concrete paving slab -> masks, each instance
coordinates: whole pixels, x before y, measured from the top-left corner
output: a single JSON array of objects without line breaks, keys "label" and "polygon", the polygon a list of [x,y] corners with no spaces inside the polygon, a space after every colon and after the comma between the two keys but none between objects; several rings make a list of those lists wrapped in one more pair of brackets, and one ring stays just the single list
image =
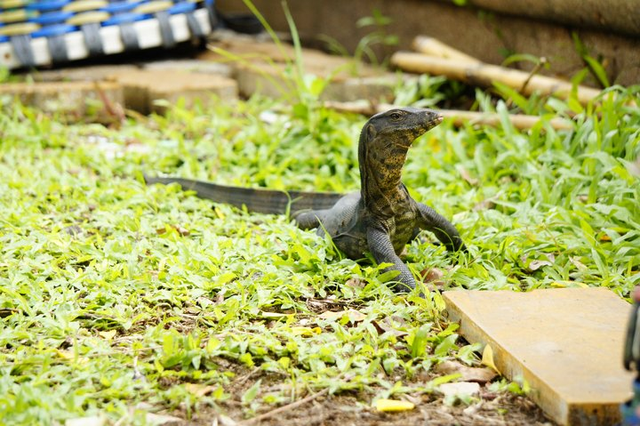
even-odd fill
[{"label": "concrete paving slab", "polygon": [[127,70],[112,74],[109,79],[118,83],[123,87],[125,103],[126,107],[144,114],[151,112],[162,112],[163,108],[153,102],[162,99],[174,105],[181,97],[185,100],[187,107],[199,102],[206,105],[212,101],[211,95],[216,95],[221,101],[236,101],[238,94],[238,86],[234,80],[219,75],[198,73],[185,71],[165,70]]},{"label": "concrete paving slab", "polygon": [[633,375],[625,370],[622,364],[623,342],[631,306],[609,290],[602,288],[584,288],[580,289],[553,289],[519,293],[503,291],[449,291],[444,293],[449,319],[460,323],[460,333],[470,342],[480,342],[493,348],[495,365],[503,375],[510,379],[524,378],[532,388],[530,396],[554,421],[564,425],[614,425],[620,420],[619,404],[630,398]]},{"label": "concrete paving slab", "polygon": [[87,100],[101,101],[103,97],[113,104],[122,104],[123,100],[122,88],[118,84],[111,82],[100,82],[99,84],[94,82],[75,81],[73,82],[51,82],[29,83],[10,83],[0,84],[0,96],[11,96],[20,100],[23,104],[36,106],[46,112],[71,113],[82,116],[87,111]]},{"label": "concrete paving slab", "polygon": [[127,71],[135,71],[139,68],[133,65],[118,64],[118,65],[110,64],[104,65],[95,65],[68,67],[50,70],[36,70],[29,73],[29,75],[35,82],[51,82],[100,81],[115,73],[121,73]]},{"label": "concrete paving slab", "polygon": [[217,75],[229,78],[232,78],[233,69],[230,65],[221,63],[196,59],[174,59],[172,60],[168,60],[156,61],[143,64],[142,68],[146,70],[179,71],[193,72],[203,74],[210,74]]}]

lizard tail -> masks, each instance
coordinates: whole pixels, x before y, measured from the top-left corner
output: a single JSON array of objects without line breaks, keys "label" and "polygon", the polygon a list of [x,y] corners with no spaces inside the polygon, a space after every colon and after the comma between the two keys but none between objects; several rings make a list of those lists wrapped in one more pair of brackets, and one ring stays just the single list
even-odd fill
[{"label": "lizard tail", "polygon": [[196,192],[198,197],[220,203],[229,204],[239,208],[246,206],[247,210],[258,213],[273,214],[291,214],[304,210],[321,210],[330,208],[344,195],[339,193],[292,191],[284,191],[264,189],[255,189],[220,185],[208,182],[177,177],[150,177],[145,175],[144,178],[147,185],[160,183],[165,185],[175,183],[179,184],[183,190],[191,190]]}]

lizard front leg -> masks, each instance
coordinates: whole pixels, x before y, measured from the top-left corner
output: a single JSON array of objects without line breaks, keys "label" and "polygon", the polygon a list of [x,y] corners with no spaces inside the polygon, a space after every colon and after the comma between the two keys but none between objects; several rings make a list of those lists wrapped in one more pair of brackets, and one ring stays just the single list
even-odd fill
[{"label": "lizard front leg", "polygon": [[465,251],[467,250],[461,238],[459,233],[453,224],[452,224],[445,218],[430,207],[421,203],[417,203],[419,212],[420,213],[419,228],[428,230],[434,234],[439,241],[445,245],[448,251],[456,251],[460,250]]},{"label": "lizard front leg", "polygon": [[408,292],[415,288],[416,284],[413,276],[406,265],[402,261],[395,252],[393,245],[387,232],[375,227],[368,227],[367,232],[367,241],[368,247],[374,258],[379,264],[384,263],[390,263],[394,264],[384,270],[396,270],[401,273],[393,280],[400,282],[392,288],[397,292]]}]

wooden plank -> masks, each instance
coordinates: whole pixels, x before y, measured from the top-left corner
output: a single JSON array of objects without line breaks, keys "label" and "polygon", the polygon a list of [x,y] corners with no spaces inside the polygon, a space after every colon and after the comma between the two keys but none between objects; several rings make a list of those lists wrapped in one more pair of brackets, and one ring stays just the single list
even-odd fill
[{"label": "wooden plank", "polygon": [[450,291],[444,293],[449,318],[460,323],[460,332],[470,342],[489,344],[494,352],[494,362],[502,374],[512,380],[522,378],[528,382],[532,389],[530,396],[554,421],[566,425],[611,425],[620,421],[619,404],[630,398],[633,375],[624,370],[622,363],[623,341],[631,306],[609,290],[601,288],[539,290],[523,293],[500,291]]}]

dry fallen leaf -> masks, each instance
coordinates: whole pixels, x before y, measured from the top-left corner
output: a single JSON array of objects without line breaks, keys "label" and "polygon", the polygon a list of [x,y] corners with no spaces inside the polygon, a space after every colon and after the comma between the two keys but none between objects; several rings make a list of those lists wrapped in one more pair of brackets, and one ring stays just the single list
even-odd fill
[{"label": "dry fallen leaf", "polygon": [[445,273],[444,271],[438,268],[428,268],[430,269],[425,269],[420,272],[420,276],[421,275],[425,284],[429,290],[441,290],[445,287],[446,283],[442,278],[444,277]]},{"label": "dry fallen leaf", "polygon": [[406,401],[393,400],[385,399],[379,399],[375,401],[374,405],[377,411],[386,412],[395,412],[406,411],[414,409],[416,407],[413,403]]},{"label": "dry fallen leaf", "polygon": [[363,288],[366,284],[366,282],[358,278],[349,278],[345,283],[345,285],[350,287],[357,288]]},{"label": "dry fallen leaf", "polygon": [[103,416],[99,415],[100,416],[92,416],[69,419],[65,421],[65,426],[103,426],[107,424],[107,418]]},{"label": "dry fallen leaf", "polygon": [[544,266],[552,266],[552,262],[545,260],[534,260],[529,263],[528,268],[531,271],[535,271],[539,269]]},{"label": "dry fallen leaf", "polygon": [[392,324],[389,318],[385,318],[381,321],[372,320],[371,323],[376,329],[379,334],[389,333],[397,337],[405,336],[409,333],[406,331],[399,330],[396,325]]},{"label": "dry fallen leaf", "polygon": [[325,311],[318,315],[319,319],[329,320],[336,320],[342,317],[343,316],[345,311]]},{"label": "dry fallen leaf", "polygon": [[489,210],[493,209],[497,206],[496,205],[495,201],[499,199],[499,195],[496,195],[483,200],[474,205],[473,209],[474,211]]},{"label": "dry fallen leaf", "polygon": [[452,374],[460,374],[461,376],[460,380],[466,382],[475,382],[482,385],[494,379],[497,375],[495,371],[489,368],[479,368],[469,367],[455,361],[446,361],[436,366],[436,371],[447,375]]},{"label": "dry fallen leaf", "polygon": [[355,323],[363,321],[366,317],[366,315],[358,311],[353,309],[338,311],[326,311],[318,315],[319,318],[329,320],[340,320],[343,316],[347,315],[351,323]]},{"label": "dry fallen leaf", "polygon": [[473,186],[477,186],[479,182],[478,178],[473,178],[468,170],[464,168],[460,168],[460,174],[463,179],[468,183]]},{"label": "dry fallen leaf", "polygon": [[215,419],[214,421],[214,425],[216,425],[216,421],[219,426],[236,426],[240,423],[237,422],[233,419],[229,417],[222,414],[219,414]]},{"label": "dry fallen leaf", "polygon": [[181,226],[177,225],[173,225],[173,228],[182,236],[186,236],[190,235],[190,231],[187,229]]},{"label": "dry fallen leaf", "polygon": [[483,405],[483,401],[481,401],[477,403],[469,406],[463,410],[463,414],[467,416],[472,417],[474,416],[482,409]]},{"label": "dry fallen leaf", "polygon": [[99,335],[106,340],[112,340],[115,335],[116,335],[117,331],[115,330],[111,330],[107,331],[104,331],[98,332]]},{"label": "dry fallen leaf", "polygon": [[[170,225],[170,227],[174,229],[182,236],[186,236],[190,235],[190,231],[187,229],[181,226],[177,225]],[[157,227],[156,232],[158,235],[162,235],[166,233],[167,231],[167,227],[161,227],[163,228],[158,228]]]},{"label": "dry fallen leaf", "polygon": [[446,383],[439,385],[437,389],[446,397],[459,396],[465,395],[472,396],[478,394],[480,389],[480,384],[473,382],[456,382],[452,383]]},{"label": "dry fallen leaf", "polygon": [[153,413],[146,413],[146,423],[152,425],[159,426],[171,423],[182,423],[183,419],[177,417],[166,415],[161,415]]},{"label": "dry fallen leaf", "polygon": [[190,393],[198,397],[202,397],[214,392],[217,388],[216,386],[204,385],[193,383],[185,383],[185,389]]},{"label": "dry fallen leaf", "polygon": [[442,282],[442,278],[443,278],[445,274],[441,269],[437,268],[428,268],[430,269],[425,269],[421,271],[421,275],[423,278],[425,282]]}]

